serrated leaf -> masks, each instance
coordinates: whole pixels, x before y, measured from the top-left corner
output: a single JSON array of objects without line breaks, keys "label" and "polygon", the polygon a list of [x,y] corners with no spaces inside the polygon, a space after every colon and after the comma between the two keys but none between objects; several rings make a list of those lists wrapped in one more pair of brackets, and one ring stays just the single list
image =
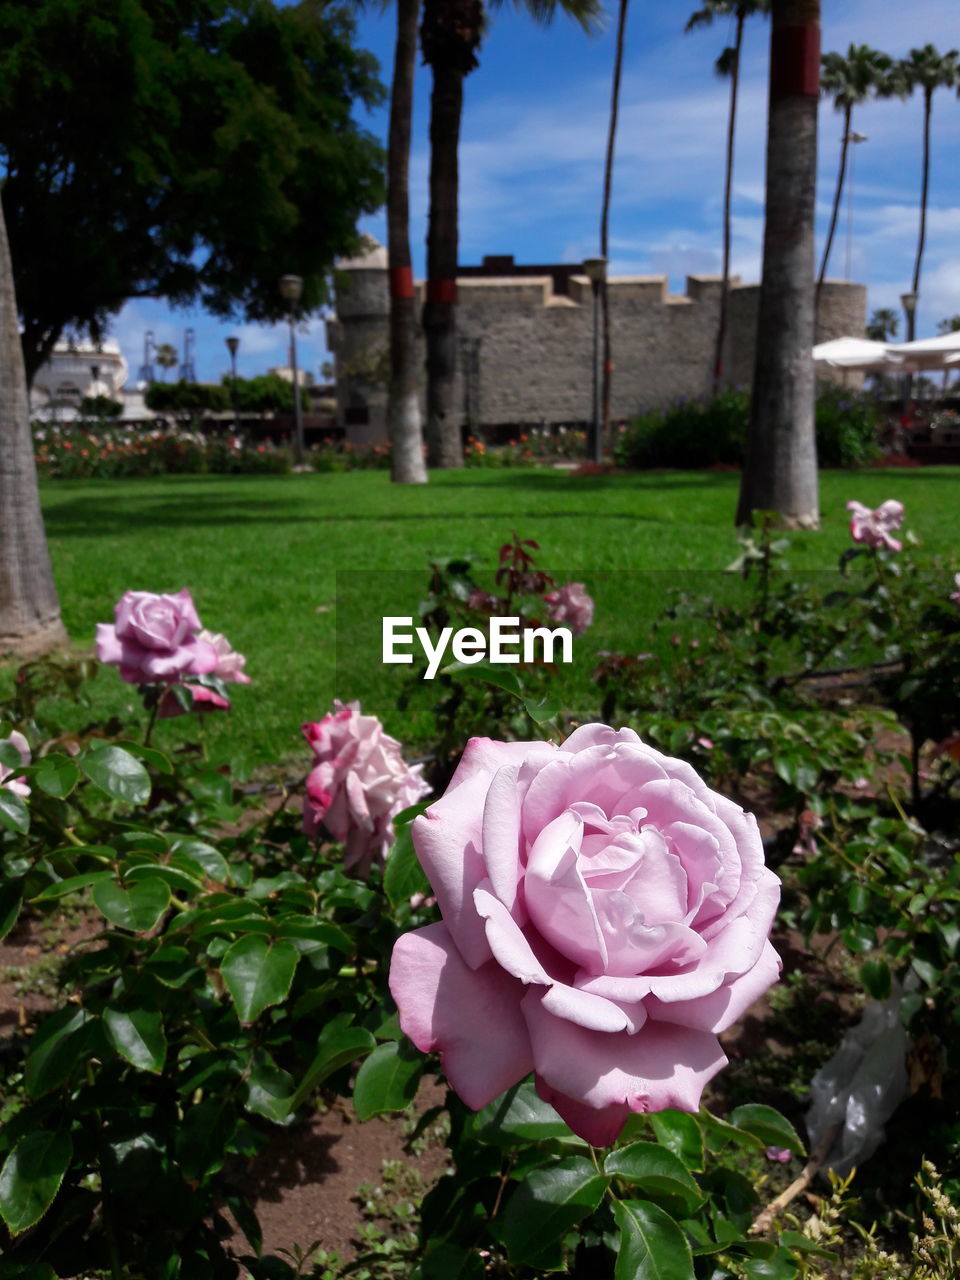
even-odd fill
[{"label": "serrated leaf", "polygon": [[384,875],[384,889],[392,907],[396,908],[407,902],[414,893],[430,893],[429,882],[421,867],[414,848],[410,825],[400,829],[387,857]]},{"label": "serrated leaf", "polygon": [[42,758],[32,771],[32,782],[41,790],[53,797],[63,799],[70,795],[82,776],[81,771],[75,762],[67,756],[50,755]]},{"label": "serrated leaf", "polygon": [[313,1090],[335,1071],[372,1051],[376,1043],[372,1034],[362,1027],[345,1025],[342,1019],[336,1019],[323,1029],[318,1044],[318,1051],[290,1101],[290,1108],[292,1112],[301,1105]]},{"label": "serrated leaf", "polygon": [[99,910],[113,924],[134,932],[148,932],[156,926],[170,905],[170,890],[166,882],[156,877],[151,877],[135,883],[126,888],[115,880],[101,880],[93,885],[93,900]]},{"label": "serrated leaf", "polygon": [[598,1206],[609,1181],[606,1176],[599,1174],[590,1160],[575,1156],[557,1161],[547,1167],[532,1169],[510,1197],[502,1217],[491,1225],[492,1232],[506,1248],[511,1261],[545,1269],[555,1268],[561,1262],[563,1238],[573,1226]]},{"label": "serrated leaf", "polygon": [[30,902],[40,902],[54,900],[102,881],[115,879],[111,871],[99,871],[70,877],[53,883],[31,898]]},{"label": "serrated leaf", "polygon": [[274,942],[260,933],[242,937],[232,944],[221,961],[220,971],[241,1021],[246,1024],[252,1023],[267,1007],[280,1003],[288,994],[300,955],[289,940],[282,939]]},{"label": "serrated leaf", "polygon": [[679,1158],[688,1169],[700,1171],[704,1168],[704,1147],[702,1134],[695,1117],[687,1113],[674,1110],[666,1110],[661,1112],[651,1114],[649,1118],[659,1143]]},{"label": "serrated leaf", "polygon": [[119,1055],[138,1068],[158,1073],[162,1071],[166,1059],[167,1045],[161,1013],[157,1010],[139,1009],[125,1010],[106,1008],[102,1016],[108,1038]]},{"label": "serrated leaf", "polygon": [[0,785],[0,823],[8,829],[20,834],[24,834],[29,830],[30,820],[29,811],[23,799],[8,788]]},{"label": "serrated leaf", "polygon": [[403,1042],[390,1041],[379,1046],[364,1060],[358,1072],[353,1093],[354,1108],[359,1119],[365,1121],[379,1114],[404,1110],[414,1098],[424,1066],[424,1057]]},{"label": "serrated leaf", "polygon": [[656,1143],[638,1141],[609,1153],[604,1162],[604,1173],[616,1175],[628,1181],[647,1197],[658,1199],[664,1197],[681,1202],[684,1215],[691,1213],[702,1203],[702,1194],[699,1187],[678,1156]]},{"label": "serrated leaf", "polygon": [[774,1108],[760,1104],[746,1104],[737,1108],[731,1113],[730,1120],[734,1126],[756,1136],[764,1145],[782,1147],[801,1157],[806,1155],[805,1148],[792,1124]]},{"label": "serrated leaf", "polygon": [[675,1221],[661,1209],[648,1202],[631,1200],[614,1202],[614,1215],[620,1234],[620,1242],[615,1270],[615,1280],[694,1280],[694,1264],[688,1240]]},{"label": "serrated leaf", "polygon": [[149,776],[143,764],[128,752],[116,746],[108,745],[89,750],[78,758],[77,762],[90,781],[114,799],[136,805],[142,805],[149,799],[151,788]]},{"label": "serrated leaf", "polygon": [[22,1138],[9,1153],[0,1172],[0,1213],[13,1235],[23,1232],[41,1219],[53,1201],[61,1185],[73,1152],[71,1140],[67,1132],[33,1132]]},{"label": "serrated leaf", "polygon": [[222,884],[230,882],[230,868],[225,858],[216,848],[202,841],[190,838],[177,838],[170,846],[172,854],[187,859],[213,880]]},{"label": "serrated leaf", "polygon": [[131,754],[149,764],[159,772],[168,775],[173,773],[174,769],[173,765],[169,758],[161,751],[126,739],[117,740],[116,745],[122,748]]},{"label": "serrated leaf", "polygon": [[88,1044],[91,1016],[85,1009],[71,1005],[59,1010],[43,1021],[31,1041],[24,1066],[24,1081],[30,1097],[37,1098],[59,1086],[76,1069],[84,1065],[87,1059],[86,1049]]},{"label": "serrated leaf", "polygon": [[514,1086],[479,1112],[472,1119],[473,1132],[484,1142],[504,1146],[555,1139],[580,1142],[550,1104],[540,1098],[531,1082],[525,1081]]}]

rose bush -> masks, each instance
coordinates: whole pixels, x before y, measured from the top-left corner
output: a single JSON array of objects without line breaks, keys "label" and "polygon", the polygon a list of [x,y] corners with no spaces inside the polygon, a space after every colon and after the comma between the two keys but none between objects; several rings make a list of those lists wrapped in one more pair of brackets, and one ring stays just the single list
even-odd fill
[{"label": "rose bush", "polygon": [[776,980],[781,963],[767,938],[779,900],[779,879],[765,867],[756,819],[708,788],[689,765],[648,748],[633,731],[592,724],[577,729],[560,748],[544,743],[471,739],[447,792],[412,825],[415,848],[438,900],[443,920],[400,937],[394,948],[389,981],[404,1031],[422,1051],[440,1051],[448,1081],[469,1107],[480,1109],[533,1070],[539,1092],[577,1134],[597,1146],[613,1142],[632,1111],[697,1110],[704,1084],[727,1062],[717,1037]]},{"label": "rose bush", "polygon": [[580,636],[592,625],[594,614],[594,601],[586,592],[582,583],[570,582],[543,597],[548,606],[548,617],[555,623],[569,626],[573,636]]},{"label": "rose bush", "polygon": [[96,638],[97,656],[101,662],[119,666],[121,678],[129,683],[176,682],[181,676],[206,674],[214,671],[220,658],[213,644],[197,635],[201,625],[189,591],[185,589],[175,594],[160,594],[142,591],[127,591],[115,606],[115,624],[98,624]]},{"label": "rose bush", "polygon": [[422,766],[409,767],[404,760],[400,743],[385,732],[377,716],[362,715],[358,701],[345,705],[336,699],[333,712],[319,722],[303,724],[302,730],[313,750],[317,762],[308,777],[303,812],[303,831],[315,837],[322,826],[345,847],[344,867],[365,876],[374,860],[382,862],[395,837],[392,820],[398,813],[419,801],[431,789],[421,776]]},{"label": "rose bush", "polygon": [[903,504],[893,499],[884,502],[877,508],[872,510],[857,501],[847,502],[847,510],[851,512],[850,532],[853,540],[873,548],[886,548],[896,551],[902,550],[902,543],[891,536],[892,531],[899,529],[902,523],[904,512]]}]

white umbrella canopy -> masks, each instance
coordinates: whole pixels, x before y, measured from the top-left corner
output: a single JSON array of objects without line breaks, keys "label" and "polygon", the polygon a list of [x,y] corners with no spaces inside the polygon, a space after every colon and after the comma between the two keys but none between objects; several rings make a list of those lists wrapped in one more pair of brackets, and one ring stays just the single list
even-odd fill
[{"label": "white umbrella canopy", "polygon": [[819,344],[813,348],[813,356],[815,363],[853,371],[877,370],[899,365],[900,361],[897,356],[891,354],[888,344],[863,338],[847,336]]},{"label": "white umbrella canopy", "polygon": [[960,361],[960,331],[952,331],[936,337],[888,346],[888,350],[904,361],[904,369],[910,371],[947,369]]}]

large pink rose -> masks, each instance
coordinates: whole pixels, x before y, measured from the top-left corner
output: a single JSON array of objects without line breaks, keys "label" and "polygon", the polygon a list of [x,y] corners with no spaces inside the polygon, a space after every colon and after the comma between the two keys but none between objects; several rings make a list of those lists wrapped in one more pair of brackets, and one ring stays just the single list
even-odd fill
[{"label": "large pink rose", "polygon": [[317,762],[308,777],[303,813],[303,829],[310,836],[316,835],[322,825],[345,846],[344,867],[365,876],[374,860],[383,861],[394,838],[393,817],[429,793],[430,788],[421,775],[422,766],[409,767],[403,759],[401,745],[385,732],[377,716],[360,714],[359,702],[344,705],[337,700],[334,711],[319,722],[303,724],[302,729],[312,747]]},{"label": "large pink rose", "polygon": [[543,598],[548,605],[548,616],[552,622],[568,626],[574,636],[580,636],[592,625],[594,614],[594,601],[586,592],[582,583],[569,582]]},{"label": "large pink rose", "polygon": [[480,1109],[533,1070],[538,1091],[579,1135],[596,1146],[613,1142],[632,1111],[697,1110],[703,1087],[727,1061],[717,1037],[777,979],[781,962],[767,939],[779,900],[779,879],[765,867],[757,822],[734,803],[711,791],[690,766],[647,747],[632,730],[592,724],[577,729],[562,746],[472,739],[445,795],[414,822],[413,841],[441,908],[443,921],[400,937],[394,948],[389,981],[404,1031],[422,1051],[440,1051],[449,1083],[470,1107]]},{"label": "large pink rose", "polygon": [[[0,763],[0,786],[16,794],[22,798],[27,798],[32,791],[23,777],[14,777],[15,771]],[[0,742],[12,745],[19,754],[24,765],[29,765],[31,761],[31,754],[27,740],[21,732],[13,730],[7,738],[0,739]]]},{"label": "large pink rose", "polygon": [[904,513],[903,504],[896,500],[887,500],[877,508],[872,510],[857,501],[847,502],[847,510],[851,512],[850,532],[853,540],[874,548],[886,548],[896,551],[902,550],[902,543],[891,536],[891,532],[900,528]]},{"label": "large pink rose", "polygon": [[138,591],[127,591],[115,607],[115,624],[98,624],[96,639],[97,656],[101,662],[119,666],[121,678],[130,683],[176,682],[181,676],[208,674],[216,669],[220,656],[213,644],[195,634],[201,626],[189,591],[185,589],[176,594],[160,594]]}]

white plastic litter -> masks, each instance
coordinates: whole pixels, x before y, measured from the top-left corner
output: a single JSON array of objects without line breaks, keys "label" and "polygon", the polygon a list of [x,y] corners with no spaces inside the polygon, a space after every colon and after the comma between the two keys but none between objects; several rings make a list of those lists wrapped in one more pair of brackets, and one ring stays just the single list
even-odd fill
[{"label": "white plastic litter", "polygon": [[812,1104],[805,1117],[811,1150],[816,1148],[829,1129],[838,1124],[843,1125],[823,1165],[843,1176],[870,1157],[884,1139],[884,1125],[909,1092],[906,1056],[910,1040],[899,1016],[904,992],[897,984],[887,1001],[870,1001],[865,1007],[861,1020],[846,1033],[837,1052],[820,1068],[811,1081]]}]

